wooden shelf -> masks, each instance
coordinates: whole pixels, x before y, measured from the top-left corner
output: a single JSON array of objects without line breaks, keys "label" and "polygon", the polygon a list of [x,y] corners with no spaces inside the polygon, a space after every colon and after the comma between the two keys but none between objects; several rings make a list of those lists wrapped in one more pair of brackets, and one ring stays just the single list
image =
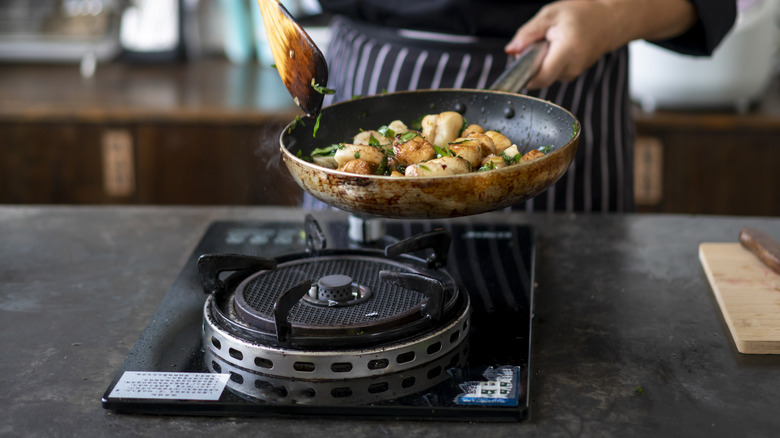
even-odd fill
[{"label": "wooden shelf", "polygon": [[294,205],[300,201],[301,191],[279,164],[279,133],[299,113],[274,69],[253,64],[237,66],[220,59],[207,59],[189,63],[154,65],[130,65],[118,63],[99,66],[93,78],[82,78],[76,65],[0,65],[0,197],[0,203],[106,203],[175,204],[261,204]]}]

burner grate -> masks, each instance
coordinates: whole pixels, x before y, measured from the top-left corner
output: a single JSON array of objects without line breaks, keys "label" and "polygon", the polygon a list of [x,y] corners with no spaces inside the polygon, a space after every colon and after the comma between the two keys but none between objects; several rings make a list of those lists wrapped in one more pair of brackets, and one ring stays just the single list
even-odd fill
[{"label": "burner grate", "polygon": [[392,317],[409,312],[421,305],[426,299],[424,294],[380,281],[379,272],[383,270],[398,272],[416,272],[409,267],[387,260],[369,257],[325,257],[296,261],[283,264],[273,271],[264,271],[248,279],[239,289],[240,298],[260,318],[272,320],[273,307],[275,302],[282,293],[301,281],[310,280],[315,284],[319,278],[329,275],[338,274],[346,275],[352,278],[354,283],[367,288],[372,292],[372,299],[352,305],[340,307],[325,307],[314,305],[302,300],[291,309],[288,319],[294,325],[314,327],[359,326],[374,323],[384,318]]}]

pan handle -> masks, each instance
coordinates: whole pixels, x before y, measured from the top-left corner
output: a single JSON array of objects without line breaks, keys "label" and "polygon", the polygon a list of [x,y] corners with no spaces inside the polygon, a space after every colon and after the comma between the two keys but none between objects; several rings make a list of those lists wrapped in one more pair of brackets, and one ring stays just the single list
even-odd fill
[{"label": "pan handle", "polygon": [[542,40],[530,44],[488,89],[495,91],[503,91],[516,93],[523,89],[531,78],[537,73],[546,54],[549,44],[546,40]]}]

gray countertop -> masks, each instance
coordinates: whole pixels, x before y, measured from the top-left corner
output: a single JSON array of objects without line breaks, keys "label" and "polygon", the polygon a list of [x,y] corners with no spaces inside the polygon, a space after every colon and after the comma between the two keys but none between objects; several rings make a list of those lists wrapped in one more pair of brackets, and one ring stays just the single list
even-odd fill
[{"label": "gray countertop", "polygon": [[[640,215],[544,215],[512,213],[509,220],[531,224],[537,232],[536,292],[530,418],[520,423],[476,424],[443,422],[171,417],[115,414],[100,407],[102,395],[210,222],[229,219],[304,220],[302,210],[263,208],[189,208],[0,206],[0,398],[4,409],[0,421],[0,436],[240,436],[280,436],[284,435],[441,437],[480,436],[737,436],[776,437],[780,427],[777,411],[780,389],[780,356],[750,356],[737,353],[698,259],[699,242],[735,242],[742,226],[754,226],[780,237],[780,218]],[[496,213],[480,219],[506,218],[506,213]]]}]

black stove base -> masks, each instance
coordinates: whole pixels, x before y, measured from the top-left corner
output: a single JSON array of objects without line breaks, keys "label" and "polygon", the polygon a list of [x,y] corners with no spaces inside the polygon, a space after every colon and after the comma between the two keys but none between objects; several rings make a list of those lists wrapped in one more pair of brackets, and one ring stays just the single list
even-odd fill
[{"label": "black stove base", "polygon": [[[401,373],[348,381],[328,381],[284,380],[233,367],[203,347],[201,339],[205,295],[198,276],[197,259],[201,254],[224,252],[271,257],[302,251],[305,247],[304,223],[218,222],[211,225],[189,259],[103,397],[103,407],[122,413],[222,416],[306,416],[415,419],[457,421],[519,421],[526,417],[529,405],[529,363],[532,314],[534,243],[532,230],[527,226],[508,224],[470,224],[446,221],[433,223],[392,221],[387,224],[387,237],[374,246],[382,247],[387,243],[439,227],[450,229],[453,238],[447,270],[469,291],[472,309],[467,338],[458,349],[435,361]],[[324,226],[329,248],[345,248],[356,245],[348,241],[345,222],[333,222]]]}]

